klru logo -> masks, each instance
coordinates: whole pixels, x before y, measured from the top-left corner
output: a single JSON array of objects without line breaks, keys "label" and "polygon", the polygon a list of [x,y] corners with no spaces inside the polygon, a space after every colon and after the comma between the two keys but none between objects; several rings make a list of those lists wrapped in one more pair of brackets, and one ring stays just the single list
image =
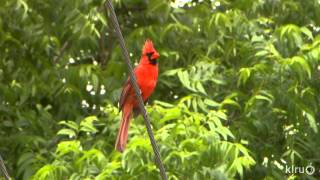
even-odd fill
[{"label": "klru logo", "polygon": [[285,173],[288,174],[302,174],[307,173],[305,174],[310,175],[314,174],[315,170],[315,168],[311,165],[305,166],[307,167],[295,166],[294,165],[290,166],[286,165],[285,168]]}]

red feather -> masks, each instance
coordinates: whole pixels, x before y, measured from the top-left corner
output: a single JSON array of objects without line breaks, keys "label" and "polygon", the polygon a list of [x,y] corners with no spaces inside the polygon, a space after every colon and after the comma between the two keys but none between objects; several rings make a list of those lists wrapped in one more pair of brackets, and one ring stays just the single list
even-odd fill
[{"label": "red feather", "polygon": [[[157,60],[159,56],[158,52],[154,49],[153,44],[151,40],[147,40],[144,45],[140,62],[136,68],[134,69],[134,73],[136,77],[138,86],[139,86],[143,100],[146,101],[154,90],[157,82],[158,76],[158,69]],[[128,78],[123,88],[119,101],[120,109],[122,112],[122,118],[120,124],[120,129],[119,129],[115,147],[117,151],[123,152],[126,146],[128,137],[128,131],[133,110],[139,109],[136,98],[134,90],[131,85],[130,78]]]}]

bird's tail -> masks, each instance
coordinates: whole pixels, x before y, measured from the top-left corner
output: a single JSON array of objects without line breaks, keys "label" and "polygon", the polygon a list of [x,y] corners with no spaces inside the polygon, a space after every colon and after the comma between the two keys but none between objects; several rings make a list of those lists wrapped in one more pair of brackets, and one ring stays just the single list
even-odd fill
[{"label": "bird's tail", "polygon": [[122,119],[120,123],[120,127],[118,133],[116,142],[115,147],[115,149],[119,151],[119,152],[123,152],[126,146],[128,137],[128,131],[130,124],[130,120],[132,112],[132,108],[133,108],[132,104],[128,103],[129,104],[125,104],[122,110]]}]

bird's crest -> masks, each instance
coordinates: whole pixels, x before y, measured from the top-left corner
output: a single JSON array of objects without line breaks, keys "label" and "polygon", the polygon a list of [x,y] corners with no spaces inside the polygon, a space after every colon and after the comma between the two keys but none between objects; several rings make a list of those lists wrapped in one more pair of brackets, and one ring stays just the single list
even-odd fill
[{"label": "bird's crest", "polygon": [[143,47],[142,53],[145,54],[152,52],[156,51],[155,50],[153,46],[153,42],[149,39],[148,38],[145,42],[144,46]]}]

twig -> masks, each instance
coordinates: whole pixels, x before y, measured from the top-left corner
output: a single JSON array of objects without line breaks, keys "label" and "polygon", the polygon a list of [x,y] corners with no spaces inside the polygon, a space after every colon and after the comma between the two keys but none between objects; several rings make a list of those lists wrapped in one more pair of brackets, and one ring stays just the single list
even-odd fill
[{"label": "twig", "polygon": [[0,166],[1,172],[2,172],[5,179],[6,180],[10,180],[10,177],[7,171],[5,166],[4,161],[1,156],[0,154]]},{"label": "twig", "polygon": [[58,55],[53,58],[53,63],[57,63],[57,62],[62,56],[64,52],[68,46],[69,45],[69,41],[66,41],[63,45],[59,50]]},{"label": "twig", "polygon": [[99,60],[102,66],[103,68],[106,62],[106,54],[104,45],[105,43],[105,31],[103,26],[102,29],[100,33],[99,46]]},{"label": "twig", "polygon": [[106,0],[105,5],[105,9],[109,9],[112,23],[114,28],[115,28],[116,34],[120,43],[120,47],[121,47],[124,58],[127,65],[130,76],[131,83],[134,89],[138,102],[140,110],[144,118],[144,121],[146,125],[147,130],[155,156],[156,162],[160,171],[160,174],[162,178],[162,180],[167,180],[167,175],[166,177],[165,169],[162,163],[161,158],[158,147],[155,141],[153,133],[151,128],[150,121],[147,114],[146,110],[144,106],[143,100],[140,93],[140,90],[137,84],[135,75],[134,75],[132,66],[131,65],[130,61],[129,54],[125,46],[124,38],[123,38],[117,18],[114,9],[110,0]]}]

